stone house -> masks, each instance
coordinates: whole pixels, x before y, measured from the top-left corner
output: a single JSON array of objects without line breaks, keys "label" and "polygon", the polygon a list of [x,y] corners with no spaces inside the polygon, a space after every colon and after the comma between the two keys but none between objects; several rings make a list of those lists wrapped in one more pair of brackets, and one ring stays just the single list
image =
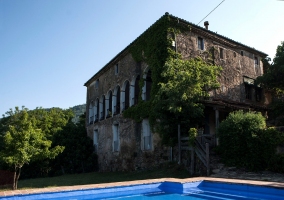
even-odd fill
[{"label": "stone house", "polygon": [[[135,40],[113,58],[84,84],[87,88],[86,107],[86,128],[89,137],[93,139],[94,148],[97,153],[100,171],[133,170],[157,166],[161,163],[172,159],[172,152],[168,147],[162,146],[160,136],[151,132],[149,121],[146,117],[139,123],[123,117],[123,111],[138,104],[139,100],[147,101],[151,98],[152,76],[153,67],[147,62],[153,54],[146,52],[149,47],[156,50],[158,59],[168,48],[181,55],[182,59],[187,59],[199,56],[206,59],[209,51],[212,55],[214,64],[222,66],[223,70],[220,77],[218,77],[221,87],[216,90],[210,92],[210,98],[204,102],[205,108],[205,124],[202,128],[202,134],[210,135],[214,146],[219,141],[214,137],[216,128],[221,120],[225,119],[229,112],[240,109],[261,111],[265,113],[269,98],[262,89],[254,84],[255,78],[263,74],[263,66],[261,61],[267,54],[223,36],[208,30],[208,23],[205,23],[205,29],[189,22],[166,13]],[[139,52],[142,59],[137,59],[135,53]],[[174,29],[182,30],[174,33],[169,31]],[[163,40],[168,41],[163,47]],[[142,79],[143,86],[138,86]],[[163,65],[164,60],[160,59]]]}]

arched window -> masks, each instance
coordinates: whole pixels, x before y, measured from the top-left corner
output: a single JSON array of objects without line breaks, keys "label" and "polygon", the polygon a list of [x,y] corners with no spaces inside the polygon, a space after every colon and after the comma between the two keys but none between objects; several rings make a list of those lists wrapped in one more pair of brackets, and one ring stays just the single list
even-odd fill
[{"label": "arched window", "polygon": [[142,89],[143,93],[142,91],[142,99],[146,101],[150,100],[150,96],[152,84],[151,71],[149,68],[147,71],[146,69],[146,73],[143,76],[144,81],[144,85]]},{"label": "arched window", "polygon": [[106,102],[106,118],[108,118],[112,116],[112,91],[110,90],[107,95]]},{"label": "arched window", "polygon": [[99,118],[99,99],[96,99],[95,106],[95,118],[94,122],[98,122]]},{"label": "arched window", "polygon": [[89,124],[93,124],[94,120],[94,113],[93,109],[94,105],[93,106],[93,101],[92,101],[89,106]]},{"label": "arched window", "polygon": [[139,82],[140,80],[140,75],[138,75],[133,82],[133,85],[131,85],[132,90],[131,95],[132,96],[131,100],[131,102],[132,100],[131,105],[136,105],[138,102],[140,90]]},{"label": "arched window", "polygon": [[100,100],[100,120],[106,119],[105,118],[105,96],[103,95]]},{"label": "arched window", "polygon": [[129,81],[125,81],[123,87],[122,86],[121,97],[122,107],[122,111],[126,110],[130,105],[130,86]]},{"label": "arched window", "polygon": [[117,86],[114,91],[113,99],[114,101],[114,115],[116,115],[120,113],[120,86]]}]

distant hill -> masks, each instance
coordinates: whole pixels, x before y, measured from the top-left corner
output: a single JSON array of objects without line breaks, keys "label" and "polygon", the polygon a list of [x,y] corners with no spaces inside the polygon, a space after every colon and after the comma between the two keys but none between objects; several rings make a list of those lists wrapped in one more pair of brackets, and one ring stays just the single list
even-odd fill
[{"label": "distant hill", "polygon": [[[86,104],[81,104],[83,105],[78,105],[68,108],[72,110],[74,114],[74,118],[71,120],[75,123],[77,123],[79,121],[79,117],[83,114],[85,113],[86,109]],[[45,108],[45,110],[49,111],[49,110],[53,108]],[[3,116],[0,116],[0,120],[2,119],[1,117]],[[55,108],[57,107],[52,107]]]},{"label": "distant hill", "polygon": [[74,115],[74,118],[71,120],[75,123],[77,123],[79,121],[79,117],[86,111],[86,104],[81,104],[83,105],[77,105],[69,108],[74,112],[75,117]]}]

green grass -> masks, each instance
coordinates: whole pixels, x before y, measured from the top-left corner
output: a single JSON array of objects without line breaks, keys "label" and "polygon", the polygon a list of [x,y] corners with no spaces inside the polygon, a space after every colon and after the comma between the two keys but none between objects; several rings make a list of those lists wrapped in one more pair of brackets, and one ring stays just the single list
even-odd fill
[{"label": "green grass", "polygon": [[37,188],[51,187],[58,186],[69,186],[76,185],[93,184],[114,182],[118,182],[136,180],[141,180],[159,178],[190,178],[190,173],[180,166],[173,164],[164,164],[166,165],[158,169],[141,171],[129,172],[98,172],[79,174],[64,175],[55,177],[40,178],[32,179],[19,180],[18,189]]}]

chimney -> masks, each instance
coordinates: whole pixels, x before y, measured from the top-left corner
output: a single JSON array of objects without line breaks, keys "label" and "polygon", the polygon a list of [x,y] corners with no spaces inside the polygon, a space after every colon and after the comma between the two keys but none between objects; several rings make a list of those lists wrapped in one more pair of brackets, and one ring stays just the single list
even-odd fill
[{"label": "chimney", "polygon": [[206,21],[204,23],[205,28],[208,30],[208,27],[209,23],[210,22]]}]

